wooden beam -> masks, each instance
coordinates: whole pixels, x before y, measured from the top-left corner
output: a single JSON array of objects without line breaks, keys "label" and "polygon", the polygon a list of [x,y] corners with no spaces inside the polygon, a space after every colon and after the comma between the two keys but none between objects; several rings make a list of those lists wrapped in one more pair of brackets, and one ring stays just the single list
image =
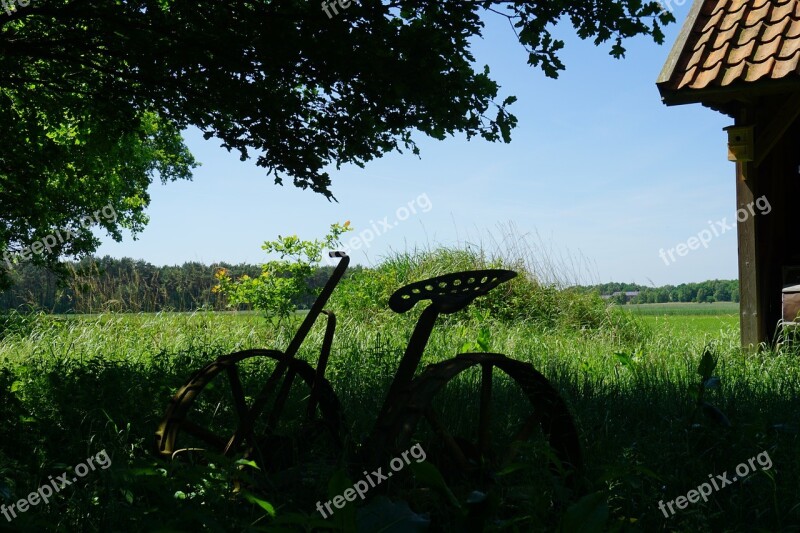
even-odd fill
[{"label": "wooden beam", "polygon": [[755,141],[755,166],[758,167],[782,137],[788,129],[800,115],[800,92],[796,92],[787,98],[777,111],[773,114],[773,118],[766,127],[762,131],[757,133]]},{"label": "wooden beam", "polygon": [[[763,309],[762,300],[760,296],[761,286],[761,272],[757,254],[756,225],[757,216],[750,216],[741,222],[737,222],[738,254],[738,262],[740,293],[740,330],[742,347],[748,350],[753,350],[764,340]],[[756,170],[752,162],[736,162],[736,195],[737,209],[743,209],[747,212],[747,205],[753,203],[757,197],[755,187]]]}]

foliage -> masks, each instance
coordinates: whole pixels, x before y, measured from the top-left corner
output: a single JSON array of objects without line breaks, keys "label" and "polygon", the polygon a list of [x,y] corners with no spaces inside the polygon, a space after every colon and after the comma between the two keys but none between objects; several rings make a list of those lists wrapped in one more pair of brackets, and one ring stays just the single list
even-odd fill
[{"label": "foliage", "polygon": [[431,250],[418,250],[390,255],[374,268],[365,269],[343,281],[334,296],[331,304],[344,315],[353,314],[375,316],[388,313],[388,299],[394,291],[406,284],[456,271],[503,268],[517,271],[519,275],[476,300],[468,309],[453,316],[455,320],[465,320],[482,314],[496,320],[509,322],[526,321],[544,328],[596,328],[605,322],[606,310],[604,302],[595,295],[570,289],[560,290],[553,285],[541,284],[526,268],[521,262],[513,262],[497,257],[488,257],[470,248],[462,249],[441,247]]},{"label": "foliage", "polygon": [[[151,201],[147,189],[156,175],[164,182],[190,178],[196,162],[183,143],[178,126],[154,113],[135,109],[107,109],[106,115],[95,115],[98,106],[108,105],[100,101],[89,103],[79,84],[64,93],[53,89],[51,77],[67,79],[73,76],[56,68],[42,78],[36,73],[47,61],[35,61],[28,55],[41,46],[42,53],[49,54],[51,43],[38,45],[24,52],[15,45],[28,33],[31,40],[40,40],[38,23],[29,21],[30,30],[22,31],[20,21],[13,22],[0,17],[0,44],[4,51],[0,57],[0,144],[3,148],[0,157],[0,253],[4,253],[0,269],[0,289],[11,285],[10,265],[26,261],[62,272],[58,260],[65,256],[79,257],[93,253],[101,242],[93,235],[93,229],[103,229],[116,241],[122,240],[121,228],[127,229],[135,236],[148,221],[144,211]],[[90,92],[105,90],[99,82]]]},{"label": "foliage", "polygon": [[[591,531],[591,524],[604,524],[611,531],[695,531],[750,530],[755,522],[765,531],[794,530],[800,526],[795,497],[800,461],[796,452],[800,422],[800,368],[795,357],[772,351],[742,354],[736,326],[714,332],[716,366],[700,365],[709,339],[684,325],[684,317],[673,316],[653,324],[651,335],[625,334],[609,326],[595,330],[544,330],[526,322],[491,323],[490,348],[533,364],[567,397],[584,436],[586,495],[563,507],[510,493],[503,496],[519,505],[518,519],[492,524],[495,529],[527,531]],[[236,465],[216,458],[208,464],[165,463],[151,458],[152,432],[176,388],[201,365],[222,354],[246,348],[283,346],[275,331],[265,331],[258,316],[212,313],[59,317],[39,315],[20,333],[0,340],[0,503],[9,504],[103,447],[114,461],[108,471],[94,472],[47,504],[32,508],[10,524],[0,518],[0,530],[23,531],[279,530],[329,529],[312,505],[327,494],[289,495],[280,500],[266,498],[276,515],[230,490],[229,475]],[[372,321],[341,321],[327,373],[354,427],[369,427],[386,386],[385,372],[379,372],[370,349],[378,330],[386,346],[402,347],[410,331],[388,326],[379,315]],[[659,500],[668,501],[767,449],[775,466],[717,492],[666,520],[658,509]],[[723,431],[714,423],[687,430],[686,415],[695,407],[698,382],[716,374],[722,377],[713,391],[713,404],[726,413],[735,431]],[[480,339],[482,322],[440,323],[426,352],[426,363],[452,357],[464,339]],[[457,406],[474,399],[475,388],[453,392]],[[420,491],[433,505],[448,506],[447,497]],[[531,494],[543,494],[548,488],[542,480],[533,480]],[[315,350],[321,341],[322,331],[313,330],[308,342]],[[396,368],[396,351],[386,351],[387,367]],[[466,423],[475,424],[476,412],[463,412]],[[634,328],[634,322],[619,321],[615,328]],[[502,396],[502,382],[496,382],[495,394]]]},{"label": "foliage", "polygon": [[14,285],[0,294],[0,310],[13,310],[27,307],[54,313],[92,313],[110,311],[155,312],[164,310],[193,311],[202,308],[226,310],[227,302],[223,295],[213,294],[211,290],[216,283],[214,276],[215,268],[226,268],[234,278],[243,275],[259,276],[260,267],[256,265],[219,263],[215,265],[206,265],[196,262],[188,262],[178,266],[155,266],[145,261],[105,256],[101,258],[88,257],[76,262],[65,262],[66,275],[60,278],[50,271],[28,263],[18,265],[13,272]]},{"label": "foliage", "polygon": [[732,427],[728,418],[719,408],[705,400],[707,390],[719,389],[721,381],[719,377],[712,375],[717,366],[718,360],[713,345],[707,345],[703,352],[697,371],[701,378],[694,394],[696,398],[696,407],[694,413],[700,411],[707,417],[716,423],[725,427]]},{"label": "foliage", "polygon": [[[219,283],[213,275],[223,267],[232,279],[246,275],[256,279],[262,271],[259,265],[219,263],[209,265],[193,262],[172,266],[156,266],[144,261],[106,256],[65,263],[67,277],[60,279],[51,272],[28,263],[17,266],[14,271],[14,286],[0,294],[0,312],[29,307],[55,313],[77,312],[86,313],[109,311],[157,312],[165,310],[192,311],[203,308],[221,310],[227,309],[229,303],[224,294],[212,293],[211,289]],[[396,265],[391,268],[367,268],[352,264],[344,276],[357,276],[357,280],[342,284],[336,292],[347,291],[351,304],[339,298],[340,308],[386,310],[385,306],[391,293],[412,278],[408,274],[394,275],[394,271],[401,273],[411,267],[399,265],[408,254],[396,254],[386,260]],[[656,289],[629,284],[611,283],[590,287],[572,287],[558,291],[554,286],[540,283],[537,287],[525,282],[528,292],[548,291],[566,298],[571,294],[608,294],[615,291],[641,290],[640,297],[631,299],[631,304],[650,300],[654,290],[663,291],[667,302],[672,295],[684,294],[696,302],[697,287],[705,286],[719,294],[724,284],[730,285],[729,291],[738,301],[738,281],[711,281],[678,285],[675,292],[666,288]],[[561,306],[571,317],[569,321],[576,324],[593,324],[597,317],[596,299],[570,295],[569,305]],[[479,260],[480,254],[472,252],[459,256],[451,249],[449,259],[441,259],[442,263],[429,271],[441,273],[455,270],[476,268],[489,263]],[[333,267],[320,265],[314,269],[306,283],[315,290],[308,294],[296,296],[293,301],[299,308],[308,308],[313,303],[315,291],[323,286],[332,273]],[[738,311],[718,308],[711,305],[691,307],[691,313],[713,314]],[[540,298],[532,299],[531,309],[547,309],[551,299],[543,293]],[[634,308],[637,313],[660,314],[673,312],[668,308]],[[498,289],[503,295],[502,300],[512,297],[505,284]],[[529,270],[524,266],[512,261],[512,269]],[[682,307],[678,314],[690,312]],[[423,268],[417,276],[426,275]],[[529,272],[527,279],[536,279]],[[512,281],[514,287],[522,280]]]},{"label": "foliage", "polygon": [[347,220],[343,225],[336,223],[332,224],[327,235],[321,240],[301,240],[295,235],[285,237],[279,236],[275,241],[265,241],[261,248],[268,253],[278,253],[279,259],[262,263],[261,274],[255,279],[245,274],[237,279],[232,279],[226,268],[218,269],[215,275],[219,283],[211,290],[227,295],[231,305],[248,304],[257,310],[261,311],[269,318],[277,318],[281,321],[288,319],[296,310],[295,300],[299,296],[315,291],[307,282],[322,259],[322,253],[324,249],[332,250],[341,245],[340,236],[351,229]]},{"label": "foliage", "polygon": [[[611,296],[612,302],[620,304],[629,303],[633,304],[679,302],[687,302],[708,303],[718,301],[739,302],[739,285],[738,280],[718,280],[714,279],[697,283],[685,283],[677,285],[667,285],[660,287],[651,287],[630,283],[611,282],[592,286],[579,286],[574,289],[584,292],[592,292],[602,295]],[[625,297],[624,292],[638,292],[637,296]]]},{"label": "foliage", "polygon": [[[612,40],[611,55],[623,57],[622,40],[643,34],[663,43],[661,27],[675,19],[655,1],[623,0],[568,0],[510,3],[498,0],[481,2],[400,0],[394,1],[367,0],[330,19],[316,2],[264,1],[245,2],[126,2],[41,0],[0,20],[0,45],[5,51],[0,62],[4,95],[23,109],[17,116],[4,116],[0,130],[24,120],[32,125],[49,125],[83,142],[100,127],[129,133],[144,113],[156,113],[172,133],[192,124],[247,160],[256,151],[256,164],[275,174],[278,184],[285,173],[299,186],[330,195],[327,165],[361,164],[401,147],[418,152],[411,134],[415,129],[438,140],[456,132],[507,142],[516,120],[505,108],[516,99],[510,96],[497,103],[499,85],[489,77],[489,67],[476,66],[470,48],[483,29],[482,15],[507,17],[530,62],[552,78],[565,68],[558,54],[565,44],[551,34],[553,25],[568,19],[581,39],[591,38],[598,45]],[[35,149],[28,160],[37,160],[42,153]],[[116,161],[125,161],[127,154],[116,154]]]}]

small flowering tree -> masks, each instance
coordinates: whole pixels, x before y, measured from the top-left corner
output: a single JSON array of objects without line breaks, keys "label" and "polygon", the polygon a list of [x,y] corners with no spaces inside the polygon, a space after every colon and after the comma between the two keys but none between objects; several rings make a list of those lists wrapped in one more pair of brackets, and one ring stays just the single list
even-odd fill
[{"label": "small flowering tree", "polygon": [[333,249],[342,244],[340,238],[343,233],[351,230],[349,220],[343,224],[335,223],[331,225],[328,233],[323,239],[301,240],[295,235],[285,237],[279,236],[277,240],[264,242],[262,249],[269,253],[277,253],[280,258],[262,264],[262,273],[256,278],[245,275],[233,280],[225,268],[218,269],[214,275],[219,284],[212,288],[213,292],[228,295],[229,305],[248,304],[257,310],[261,311],[269,318],[276,318],[281,322],[289,318],[296,311],[295,298],[314,291],[307,282],[322,259],[322,252],[327,249]]}]

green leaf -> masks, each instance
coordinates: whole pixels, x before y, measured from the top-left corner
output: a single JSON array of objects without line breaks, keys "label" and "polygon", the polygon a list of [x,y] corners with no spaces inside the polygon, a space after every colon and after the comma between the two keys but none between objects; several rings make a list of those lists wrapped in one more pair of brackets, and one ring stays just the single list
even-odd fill
[{"label": "green leaf", "polygon": [[435,466],[427,461],[416,463],[409,464],[409,466],[416,479],[421,483],[425,484],[445,495],[453,506],[460,510],[463,509],[461,505],[449,487],[448,487],[441,474]]},{"label": "green leaf", "polygon": [[615,355],[620,364],[625,367],[633,367],[633,360],[631,355],[624,352],[616,352]]},{"label": "green leaf", "polygon": [[273,505],[266,501],[259,498],[250,492],[246,490],[242,490],[241,493],[245,499],[251,503],[255,504],[262,508],[270,517],[275,517],[276,514]]},{"label": "green leaf", "polygon": [[716,358],[713,356],[711,348],[707,346],[704,351],[701,361],[698,367],[698,374],[700,374],[704,381],[709,380],[716,366],[717,362]]},{"label": "green leaf", "polygon": [[151,467],[139,467],[135,468],[129,468],[125,472],[135,476],[162,476],[165,470],[161,469],[158,469]]},{"label": "green leaf", "polygon": [[490,340],[491,334],[488,327],[484,326],[480,328],[480,329],[477,341],[478,346],[481,351],[488,352],[490,348]]},{"label": "green leaf", "polygon": [[249,460],[242,458],[235,461],[235,464],[245,466],[249,466],[255,469],[260,470],[262,470],[260,468],[255,461]]}]

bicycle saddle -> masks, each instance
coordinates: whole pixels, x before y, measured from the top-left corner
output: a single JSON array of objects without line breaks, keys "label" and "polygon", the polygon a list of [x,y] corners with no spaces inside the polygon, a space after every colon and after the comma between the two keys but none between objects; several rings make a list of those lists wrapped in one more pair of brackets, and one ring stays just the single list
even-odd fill
[{"label": "bicycle saddle", "polygon": [[389,300],[389,308],[398,313],[403,313],[409,310],[419,301],[430,299],[440,313],[450,313],[463,309],[477,297],[485,294],[498,285],[515,277],[518,273],[508,270],[494,269],[457,272],[435,277],[403,286],[392,294]]}]

